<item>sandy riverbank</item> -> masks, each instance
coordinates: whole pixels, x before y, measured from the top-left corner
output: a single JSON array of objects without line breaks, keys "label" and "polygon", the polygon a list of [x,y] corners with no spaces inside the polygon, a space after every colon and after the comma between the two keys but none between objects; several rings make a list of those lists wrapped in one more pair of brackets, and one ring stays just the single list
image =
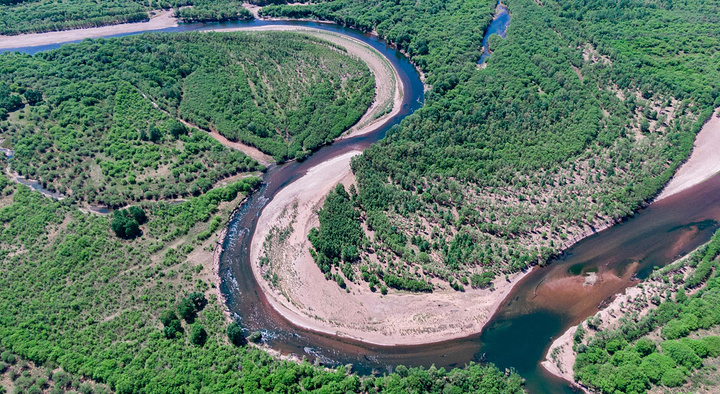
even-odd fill
[{"label": "sandy riverbank", "polygon": [[86,39],[87,38],[95,38],[121,34],[164,29],[165,28],[174,27],[178,25],[177,21],[173,16],[174,10],[162,10],[153,15],[149,21],[145,22],[130,23],[90,28],[59,31],[8,36],[0,35],[0,49],[38,46],[62,43]]},{"label": "sandy riverbank", "polygon": [[716,109],[711,117],[705,124],[697,135],[690,158],[679,168],[674,176],[655,200],[658,201],[680,192],[704,181],[710,178],[714,175],[720,172],[720,109]]},{"label": "sandy riverbank", "polygon": [[[469,289],[458,293],[447,286],[430,294],[422,294],[392,291],[385,296],[371,291],[366,283],[348,283],[348,291],[341,289],[335,282],[326,280],[308,252],[310,246],[307,236],[311,228],[318,225],[316,210],[321,206],[327,193],[339,182],[347,186],[355,181],[350,169],[350,159],[361,152],[353,151],[330,160],[310,169],[307,174],[278,193],[262,213],[250,248],[252,269],[271,305],[287,319],[297,325],[310,329],[381,345],[404,345],[428,343],[463,337],[481,330],[513,287],[526,273],[515,274],[507,281],[501,279],[495,282],[495,290]],[[266,263],[260,264],[262,255],[268,258]],[[274,284],[263,278],[273,278]]]}]

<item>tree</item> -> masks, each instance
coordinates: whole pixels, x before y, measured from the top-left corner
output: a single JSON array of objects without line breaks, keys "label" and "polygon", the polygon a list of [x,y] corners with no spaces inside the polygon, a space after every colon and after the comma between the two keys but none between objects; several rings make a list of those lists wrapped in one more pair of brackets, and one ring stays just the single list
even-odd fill
[{"label": "tree", "polygon": [[34,105],[39,102],[43,100],[42,92],[41,92],[37,90],[33,90],[29,89],[30,90],[25,91],[24,96],[27,101],[29,105]]},{"label": "tree", "polygon": [[233,344],[237,346],[241,346],[246,343],[246,339],[244,335],[242,327],[236,322],[231,322],[228,326],[226,331],[229,341]]},{"label": "tree", "polygon": [[160,131],[157,127],[153,126],[151,126],[148,131],[148,137],[150,141],[155,143],[160,141],[162,137],[162,135]]},{"label": "tree", "polygon": [[169,124],[168,129],[169,133],[176,139],[183,135],[187,134],[187,129],[184,124],[178,121],[173,119]]},{"label": "tree", "polygon": [[182,330],[181,323],[176,313],[171,308],[162,312],[160,316],[160,320],[164,327],[164,333],[167,339],[171,339],[175,338]]},{"label": "tree", "polygon": [[179,316],[189,323],[193,322],[197,316],[197,312],[195,307],[192,303],[188,298],[183,298],[178,304],[177,309]]},{"label": "tree", "polygon": [[127,209],[129,215],[140,225],[145,224],[147,221],[147,216],[143,209],[142,208],[136,206],[132,206]]},{"label": "tree", "polygon": [[203,326],[199,324],[193,324],[191,330],[190,337],[190,341],[194,344],[198,346],[203,346],[207,339],[207,333]]},{"label": "tree", "polygon": [[193,292],[188,295],[188,299],[193,305],[196,311],[200,311],[206,306],[207,302],[204,293],[198,292]]},{"label": "tree", "polygon": [[111,224],[112,229],[118,237],[125,239],[130,239],[135,238],[141,234],[141,232],[137,221],[132,217],[127,214],[127,211],[121,211],[115,211],[113,215],[113,220]]}]

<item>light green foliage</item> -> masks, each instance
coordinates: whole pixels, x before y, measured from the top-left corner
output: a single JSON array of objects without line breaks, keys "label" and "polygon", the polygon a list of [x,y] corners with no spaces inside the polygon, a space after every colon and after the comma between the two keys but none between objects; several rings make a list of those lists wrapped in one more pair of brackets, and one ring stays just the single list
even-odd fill
[{"label": "light green foliage", "polygon": [[[183,292],[190,282],[173,280],[172,271],[193,277],[182,253],[170,267],[155,263],[158,242],[172,242],[188,232],[203,229],[220,202],[232,200],[244,187],[233,185],[191,199],[182,204],[146,203],[148,232],[132,243],[120,241],[108,230],[110,218],[82,213],[66,203],[45,198],[25,187],[12,185],[16,189],[9,204],[0,209],[0,299],[0,361],[14,363],[15,356],[6,349],[40,365],[53,361],[73,376],[83,376],[108,385],[116,393],[197,391],[220,392],[270,391],[281,389],[290,392],[322,390],[336,392],[378,391],[383,392],[411,391],[440,393],[454,390],[513,393],[522,392],[522,380],[515,372],[507,376],[495,367],[472,365],[465,370],[403,369],[403,375],[394,374],[379,378],[361,378],[346,373],[344,369],[329,371],[311,365],[279,361],[259,349],[233,346],[227,338],[243,332],[239,326],[229,330],[217,300],[211,299],[205,308],[203,294]],[[175,310],[182,295],[197,312],[195,323],[184,327]],[[56,381],[67,387],[73,378],[58,374]],[[237,183],[258,186],[257,178]]]}]

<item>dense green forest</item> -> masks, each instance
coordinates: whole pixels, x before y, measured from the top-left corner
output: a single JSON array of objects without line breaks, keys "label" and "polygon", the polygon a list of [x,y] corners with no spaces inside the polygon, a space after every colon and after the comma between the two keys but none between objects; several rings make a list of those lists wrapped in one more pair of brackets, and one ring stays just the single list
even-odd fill
[{"label": "dense green forest", "polygon": [[360,378],[343,368],[328,370],[309,364],[281,361],[238,339],[237,330],[229,329],[214,287],[212,271],[212,257],[218,230],[224,226],[229,213],[244,195],[259,184],[259,178],[246,179],[178,204],[145,201],[141,206],[148,216],[141,236],[132,240],[118,239],[109,227],[113,217],[80,212],[69,200],[56,201],[0,177],[0,310],[0,388],[7,377],[15,386],[33,392],[53,389],[58,392],[82,388],[82,392],[154,393],[167,392],[281,392],[318,391],[326,393],[366,392],[427,392],[436,393],[476,391],[502,393],[523,392],[523,380],[514,373],[508,375],[491,366],[470,365],[467,369],[408,369],[401,366],[388,376]]},{"label": "dense green forest", "polygon": [[10,168],[29,179],[38,179],[43,186],[81,200],[117,206],[133,201],[174,198],[203,193],[222,180],[240,173],[263,169],[256,162],[240,152],[224,147],[205,133],[181,123],[179,118],[205,129],[217,130],[231,140],[249,143],[282,159],[307,155],[312,150],[336,137],[360,118],[373,99],[374,81],[365,65],[329,43],[305,36],[284,33],[234,34],[192,33],[169,35],[155,34],[85,42],[32,56],[10,53],[0,55],[0,114],[15,110],[0,123],[0,139],[4,140],[3,147],[16,150]]},{"label": "dense green forest", "polygon": [[442,278],[456,284],[484,271],[490,276],[516,271],[530,264],[542,264],[583,233],[630,214],[655,195],[689,153],[696,132],[720,101],[720,40],[717,35],[718,5],[710,1],[662,2],[625,1],[618,4],[609,2],[507,0],[511,18],[506,40],[493,40],[493,53],[484,69],[477,67],[483,33],[494,13],[495,1],[479,0],[428,1],[366,1],[334,0],[303,6],[270,5],[262,9],[263,15],[320,18],[374,32],[398,44],[424,73],[431,88],[423,107],[390,132],[387,138],[352,161],[358,185],[358,205],[374,237],[360,257],[395,265],[422,266],[415,279]]},{"label": "dense green forest", "polygon": [[679,387],[687,391],[720,386],[716,370],[720,360],[720,313],[717,306],[720,301],[720,280],[718,260],[720,249],[720,231],[709,244],[697,251],[688,259],[656,271],[650,281],[642,283],[643,293],[628,301],[622,309],[615,312],[620,318],[616,328],[604,328],[604,322],[597,316],[591,317],[576,331],[574,350],[578,353],[574,367],[576,380],[602,393],[643,393],[656,386]]},{"label": "dense green forest", "polygon": [[175,8],[174,15],[184,22],[241,20],[252,19],[252,15],[242,7],[242,1],[236,0],[105,0],[101,1],[87,0],[2,0],[0,4],[0,34],[11,35],[103,26],[124,23],[141,22],[149,20],[151,11]]}]

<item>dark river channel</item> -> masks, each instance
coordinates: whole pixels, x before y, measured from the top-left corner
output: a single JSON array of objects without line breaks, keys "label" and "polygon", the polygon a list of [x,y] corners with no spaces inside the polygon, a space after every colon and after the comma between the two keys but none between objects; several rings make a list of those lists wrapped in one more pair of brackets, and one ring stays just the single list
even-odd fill
[{"label": "dark river channel", "polygon": [[[413,346],[377,346],[295,327],[272,308],[254,278],[248,259],[251,236],[263,207],[284,187],[301,177],[310,167],[351,150],[363,149],[383,138],[388,130],[421,106],[424,100],[422,83],[417,72],[405,56],[383,41],[368,34],[331,24],[308,22],[273,22],[256,20],[248,22],[192,24],[162,30],[158,32],[181,32],[243,26],[258,26],[276,24],[307,26],[340,33],[359,39],[375,48],[388,58],[397,70],[404,87],[402,111],[373,133],[339,141],[319,150],[302,163],[294,162],[270,167],[265,175],[263,187],[248,199],[231,219],[220,264],[221,290],[228,298],[228,307],[249,331],[261,331],[267,345],[284,353],[318,360],[327,365],[353,364],[353,369],[362,374],[387,372],[400,364],[411,366],[461,367],[471,361],[490,361],[502,368],[515,368],[526,380],[531,393],[573,392],[567,383],[548,374],[539,365],[552,341],[571,326],[596,313],[601,303],[647,275],[654,266],[664,266],[708,241],[720,222],[720,176],[716,177],[674,196],[652,204],[624,222],[585,239],[571,248],[545,268],[536,268],[517,285],[482,333],[441,343]],[[32,54],[60,47],[56,45],[10,49]],[[582,287],[583,275],[595,271],[599,278],[595,286]],[[502,29],[488,32],[504,35],[505,22]]]}]

